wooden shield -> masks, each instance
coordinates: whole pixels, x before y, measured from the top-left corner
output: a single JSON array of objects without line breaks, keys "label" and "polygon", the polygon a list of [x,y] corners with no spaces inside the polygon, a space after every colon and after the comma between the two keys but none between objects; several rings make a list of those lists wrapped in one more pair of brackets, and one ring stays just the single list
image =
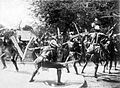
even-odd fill
[{"label": "wooden shield", "polygon": [[24,53],[22,57],[22,60],[24,60],[28,49],[30,45],[34,38],[35,37],[31,37],[31,38],[26,47]]},{"label": "wooden shield", "polygon": [[23,53],[20,47],[19,46],[17,41],[15,37],[13,36],[10,37],[10,38],[12,41],[18,52],[21,57],[23,56]]}]

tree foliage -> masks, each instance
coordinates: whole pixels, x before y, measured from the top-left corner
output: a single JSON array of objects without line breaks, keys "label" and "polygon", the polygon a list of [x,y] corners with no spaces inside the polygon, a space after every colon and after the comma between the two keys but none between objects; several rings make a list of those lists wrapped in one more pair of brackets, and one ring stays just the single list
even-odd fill
[{"label": "tree foliage", "polygon": [[[114,23],[119,20],[114,17],[112,17],[114,13],[117,14],[119,14],[119,7],[117,7],[119,2],[118,0],[108,1],[101,2],[97,1],[89,2],[91,3],[87,4],[83,2],[80,1],[82,0],[63,0],[65,1],[57,0],[34,0],[32,4],[32,5],[34,9],[32,10],[35,14],[36,17],[39,17],[39,20],[45,22],[47,27],[49,26],[50,31],[51,31],[55,32],[57,27],[64,33],[65,33],[69,30],[76,31],[75,26],[73,24],[74,21],[76,23],[78,28],[80,32],[83,32],[86,28],[89,32],[91,28],[91,24],[94,20],[94,18],[98,18],[101,22],[101,27],[105,28],[110,26],[114,24]],[[104,16],[112,16],[110,17],[101,18]],[[87,5],[89,6],[86,6]],[[42,20],[43,19],[45,20]]]}]

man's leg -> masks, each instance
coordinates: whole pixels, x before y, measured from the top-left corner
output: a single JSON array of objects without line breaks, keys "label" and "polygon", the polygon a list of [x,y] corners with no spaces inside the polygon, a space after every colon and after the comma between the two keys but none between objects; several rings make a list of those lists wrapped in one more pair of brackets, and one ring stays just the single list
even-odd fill
[{"label": "man's leg", "polygon": [[19,71],[17,64],[17,60],[16,57],[17,59],[17,54],[14,53],[12,56],[11,62],[12,61],[15,67],[17,72]]},{"label": "man's leg", "polygon": [[114,56],[114,60],[115,70],[117,70],[117,58],[118,57]]},{"label": "man's leg", "polygon": [[112,62],[114,61],[110,60],[109,72],[109,74],[111,74]]},{"label": "man's leg", "polygon": [[1,46],[0,47],[0,58],[3,65],[3,69],[5,69],[7,67],[5,61],[5,53],[3,53],[3,50]]},{"label": "man's leg", "polygon": [[57,71],[58,83],[58,84],[61,83],[61,73],[62,75],[61,69],[58,68]]},{"label": "man's leg", "polygon": [[[34,80],[33,79],[37,73],[40,67],[40,66],[41,65],[37,66],[36,70],[34,71],[31,78],[29,82],[33,82]],[[40,62],[40,64],[41,64],[41,63]]]},{"label": "man's leg", "polygon": [[5,61],[5,56],[2,56],[1,59],[1,61],[3,65],[3,69],[7,68]]},{"label": "man's leg", "polygon": [[79,74],[77,68],[76,64],[78,63],[76,62],[75,61],[73,65],[75,70],[75,71],[77,75]]},{"label": "man's leg", "polygon": [[65,84],[61,82],[61,78],[62,70],[61,72],[62,69],[61,68],[57,68],[57,74],[58,80],[57,85],[63,85]]},{"label": "man's leg", "polygon": [[32,76],[29,82],[33,82],[34,80],[33,79],[37,73],[39,69],[41,66],[42,61],[43,57],[39,56],[41,57],[38,57],[35,61],[36,68],[32,75]]}]

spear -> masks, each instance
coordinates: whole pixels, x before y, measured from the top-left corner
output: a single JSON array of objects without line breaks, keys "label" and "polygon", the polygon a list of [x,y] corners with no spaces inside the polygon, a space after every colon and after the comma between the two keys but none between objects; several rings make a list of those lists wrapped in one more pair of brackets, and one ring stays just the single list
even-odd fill
[{"label": "spear", "polygon": [[74,25],[78,33],[79,34],[80,34],[76,24],[74,23],[76,22],[72,22]]},{"label": "spear", "polygon": [[109,31],[105,34],[109,34],[117,24],[116,22],[111,28],[112,29],[108,30]]},{"label": "spear", "polygon": [[23,20],[21,20],[18,27],[19,29],[20,30],[21,30],[21,26],[20,28],[22,21]]}]

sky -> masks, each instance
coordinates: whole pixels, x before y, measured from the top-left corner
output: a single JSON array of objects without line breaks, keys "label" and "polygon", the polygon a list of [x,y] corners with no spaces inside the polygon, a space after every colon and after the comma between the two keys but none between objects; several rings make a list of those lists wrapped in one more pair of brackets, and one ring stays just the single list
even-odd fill
[{"label": "sky", "polygon": [[27,2],[24,1],[26,0],[0,0],[0,24],[1,24],[8,28],[17,28],[20,22],[21,22],[21,25],[23,25],[31,23],[32,20],[30,15],[29,14],[30,11],[27,9],[29,6]]}]

